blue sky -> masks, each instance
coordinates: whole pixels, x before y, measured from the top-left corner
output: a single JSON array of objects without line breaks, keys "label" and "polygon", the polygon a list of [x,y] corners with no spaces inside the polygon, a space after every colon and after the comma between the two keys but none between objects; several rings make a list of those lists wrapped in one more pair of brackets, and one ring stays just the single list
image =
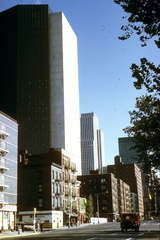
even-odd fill
[{"label": "blue sky", "polygon": [[[39,2],[45,4],[49,4],[53,12],[57,12],[62,11],[66,17],[77,36],[78,42],[78,55],[79,77],[80,101],[80,113],[95,112],[99,119],[99,124],[104,133],[105,141],[105,165],[114,164],[114,157],[119,154],[118,147],[118,138],[126,136],[122,129],[130,124],[130,119],[128,111],[133,110],[135,105],[135,98],[145,93],[144,90],[138,91],[133,88],[133,79],[131,75],[130,67],[133,62],[139,64],[139,59],[142,57],[146,57],[157,64],[159,63],[157,47],[151,42],[149,42],[148,46],[144,48],[141,47],[138,37],[134,34],[128,41],[121,41],[117,38],[122,34],[120,27],[127,21],[121,17],[126,16],[126,15],[118,4],[116,4],[111,0],[41,0]],[[18,4],[32,4],[37,1],[32,0],[0,0],[0,12]]]}]

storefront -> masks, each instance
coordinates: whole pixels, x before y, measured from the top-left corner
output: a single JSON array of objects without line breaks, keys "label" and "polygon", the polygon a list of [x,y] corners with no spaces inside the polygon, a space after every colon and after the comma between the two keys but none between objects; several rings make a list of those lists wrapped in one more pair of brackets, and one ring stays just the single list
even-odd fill
[{"label": "storefront", "polygon": [[0,209],[0,229],[3,230],[11,229],[15,229],[16,222],[16,218],[17,206],[15,205],[5,205],[1,208]]}]

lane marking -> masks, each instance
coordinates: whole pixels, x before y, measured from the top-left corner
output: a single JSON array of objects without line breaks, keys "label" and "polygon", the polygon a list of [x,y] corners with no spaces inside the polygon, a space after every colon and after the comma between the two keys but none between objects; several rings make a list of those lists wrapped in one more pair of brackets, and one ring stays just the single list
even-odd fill
[{"label": "lane marking", "polygon": [[144,235],[144,233],[143,233],[139,234],[137,235],[140,236]]},{"label": "lane marking", "polygon": [[95,238],[90,238],[86,240],[92,240],[97,239],[97,237]]}]

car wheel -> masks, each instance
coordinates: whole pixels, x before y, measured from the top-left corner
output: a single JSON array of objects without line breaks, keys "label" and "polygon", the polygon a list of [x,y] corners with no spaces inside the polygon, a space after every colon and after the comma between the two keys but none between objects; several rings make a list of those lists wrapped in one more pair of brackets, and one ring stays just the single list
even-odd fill
[{"label": "car wheel", "polygon": [[139,227],[135,227],[135,232],[138,232],[139,231]]}]

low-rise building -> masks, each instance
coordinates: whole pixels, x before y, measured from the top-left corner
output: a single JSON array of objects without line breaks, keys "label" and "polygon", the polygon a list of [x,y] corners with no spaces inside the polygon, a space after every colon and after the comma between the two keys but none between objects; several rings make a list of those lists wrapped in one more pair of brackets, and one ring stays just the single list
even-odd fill
[{"label": "low-rise building", "polygon": [[120,216],[122,212],[130,212],[131,210],[130,186],[124,182],[120,179],[115,178],[114,174],[110,173],[106,174],[100,174],[99,171],[90,171],[90,175],[87,175],[77,176],[77,179],[81,182],[80,195],[83,198],[88,198],[90,194],[91,194],[93,198],[93,202],[94,210],[93,217],[107,218],[107,221],[112,221],[117,220]]},{"label": "low-rise building", "polygon": [[130,190],[131,192],[136,194],[137,198],[137,209],[134,210],[137,212],[139,212],[141,217],[144,217],[144,212],[143,197],[142,182],[141,175],[141,171],[136,164],[132,163],[126,164],[122,164],[121,162],[117,162],[116,164],[107,166],[107,172],[110,173],[114,174],[115,178],[123,180],[124,182],[130,186]]},{"label": "low-rise building", "polygon": [[0,229],[8,229],[12,228],[13,229],[15,228],[15,224],[17,207],[17,170],[18,140],[18,125],[16,121],[12,118],[4,113],[0,111]]},{"label": "low-rise building", "polygon": [[117,180],[118,184],[118,195],[119,205],[118,203],[119,211],[120,216],[122,214],[120,213],[127,212],[131,212],[131,199],[130,194],[131,196],[130,190],[130,186],[124,182],[120,179]]},{"label": "low-rise building", "polygon": [[[62,149],[55,149],[51,148],[49,153],[45,153],[31,156],[25,151],[21,151],[19,156],[18,171],[19,182],[18,180],[18,221],[26,223],[33,223],[34,218],[38,222],[43,222],[44,227],[56,228],[61,227],[65,224],[67,224],[70,220],[74,218],[74,221],[77,221],[77,214],[79,211],[79,185],[77,185],[76,168],[76,164],[72,160],[72,155]],[[36,213],[34,216],[34,209],[36,209]]]}]

